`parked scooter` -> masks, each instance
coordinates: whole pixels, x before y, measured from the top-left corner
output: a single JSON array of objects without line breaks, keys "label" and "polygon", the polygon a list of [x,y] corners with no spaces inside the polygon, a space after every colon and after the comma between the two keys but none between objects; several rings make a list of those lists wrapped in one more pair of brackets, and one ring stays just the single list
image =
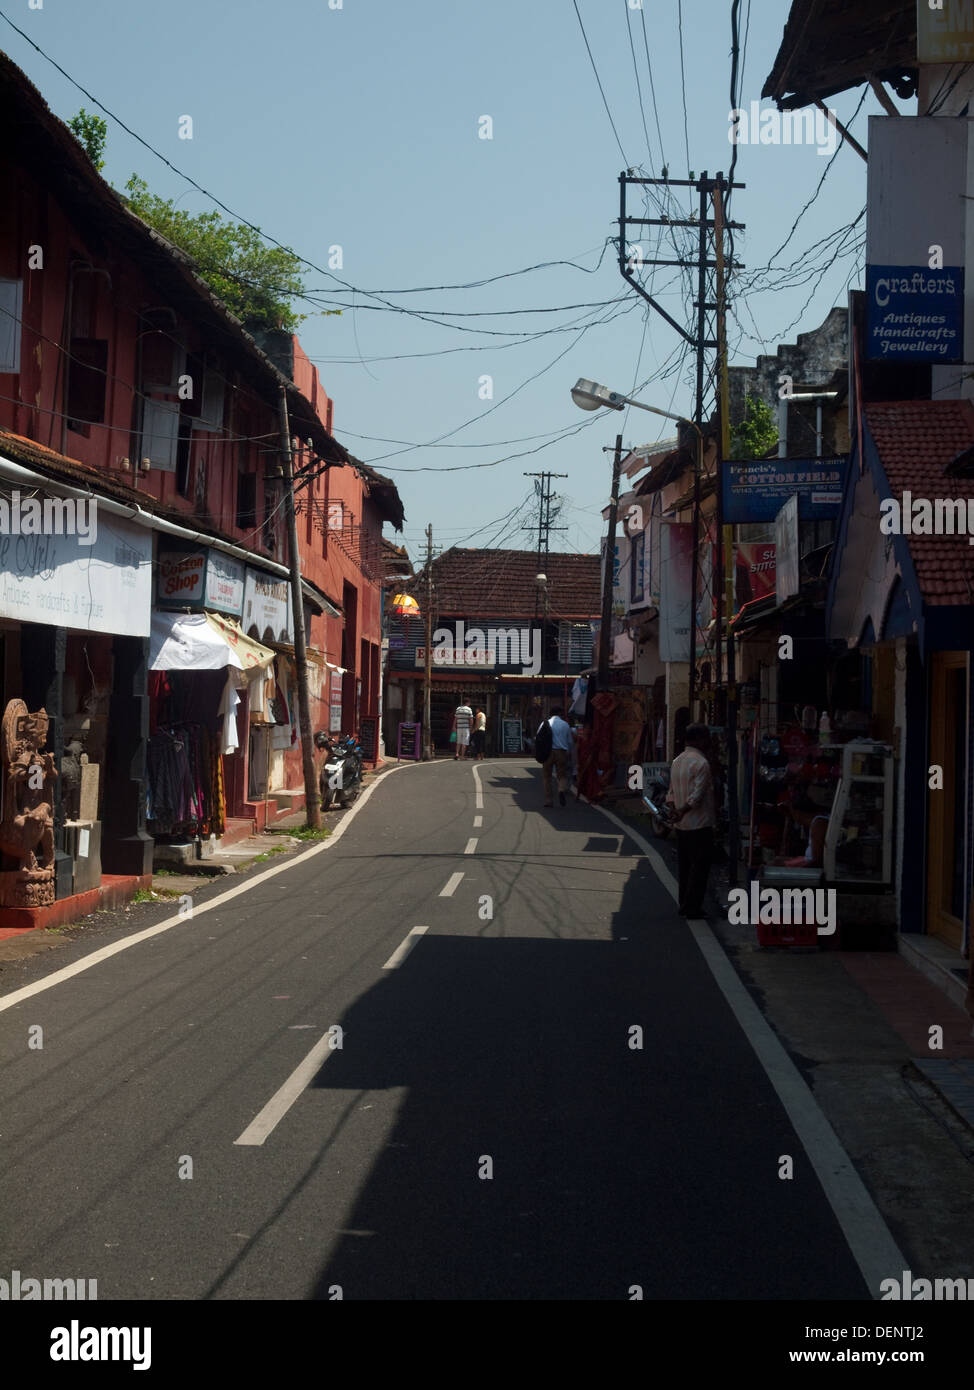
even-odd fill
[{"label": "parked scooter", "polygon": [[353,735],[340,735],[332,739],[322,730],[315,735],[314,741],[317,748],[326,752],[326,760],[319,774],[319,786],[322,810],[329,811],[336,800],[343,809],[350,806],[357,798],[362,786],[363,768],[363,751]]},{"label": "parked scooter", "polygon": [[652,832],[658,839],[667,837],[673,827],[672,806],[665,799],[670,786],[669,768],[665,768],[643,788],[642,800],[649,810]]}]

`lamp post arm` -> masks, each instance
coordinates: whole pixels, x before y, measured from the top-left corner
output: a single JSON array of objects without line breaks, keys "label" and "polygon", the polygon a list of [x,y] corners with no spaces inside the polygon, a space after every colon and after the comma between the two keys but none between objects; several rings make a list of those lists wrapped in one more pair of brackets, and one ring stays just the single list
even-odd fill
[{"label": "lamp post arm", "polygon": [[693,428],[702,440],[702,434],[700,428],[695,422],[686,418],[660,409],[631,398],[623,397],[623,401],[627,404],[647,411],[656,415],[688,425]]}]

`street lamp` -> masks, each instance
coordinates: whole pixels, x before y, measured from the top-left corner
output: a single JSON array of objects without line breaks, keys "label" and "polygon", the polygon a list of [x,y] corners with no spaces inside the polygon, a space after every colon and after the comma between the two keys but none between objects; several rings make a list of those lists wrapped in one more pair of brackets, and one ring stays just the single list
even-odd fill
[{"label": "street lamp", "polygon": [[592,411],[602,408],[621,410],[629,405],[687,425],[694,429],[697,434],[702,462],[702,434],[698,425],[686,417],[668,412],[613,391],[601,384],[587,379],[579,379],[571,390],[572,400],[579,408]]},{"label": "street lamp", "polygon": [[571,390],[572,399],[579,408],[591,411],[605,407],[621,410],[629,403],[640,404],[636,402],[628,402],[625,397],[596,382],[586,379],[579,379]]}]

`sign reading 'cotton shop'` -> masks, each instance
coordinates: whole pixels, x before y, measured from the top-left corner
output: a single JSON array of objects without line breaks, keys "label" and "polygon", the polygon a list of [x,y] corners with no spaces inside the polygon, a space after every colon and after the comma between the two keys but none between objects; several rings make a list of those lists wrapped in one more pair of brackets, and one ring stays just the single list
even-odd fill
[{"label": "sign reading 'cotton shop'", "polygon": [[946,267],[932,271],[926,266],[903,266],[869,265],[867,269],[867,356],[874,360],[950,363],[963,360],[964,267]]},{"label": "sign reading 'cotton shop'", "polygon": [[244,598],[244,566],[230,557],[213,550],[197,547],[183,550],[160,550],[157,567],[156,600],[160,608],[206,608],[240,617]]}]

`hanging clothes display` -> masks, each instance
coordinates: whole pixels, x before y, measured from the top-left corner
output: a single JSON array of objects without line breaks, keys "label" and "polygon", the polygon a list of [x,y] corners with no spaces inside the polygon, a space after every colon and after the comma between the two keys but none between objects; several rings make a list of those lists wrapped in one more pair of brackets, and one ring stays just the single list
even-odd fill
[{"label": "hanging clothes display", "polygon": [[[213,834],[222,835],[226,828],[226,803],[220,738],[211,734],[211,803],[210,826]],[[236,721],[234,716],[234,726]]]},{"label": "hanging clothes display", "polygon": [[[222,736],[219,726],[227,696],[225,671],[150,671],[149,684],[151,722],[147,764],[147,816],[153,836],[193,837],[221,833],[225,825],[226,811],[221,761]],[[236,714],[229,719],[235,730]],[[234,691],[233,710],[239,699]]]},{"label": "hanging clothes display", "polygon": [[227,755],[233,754],[239,747],[236,712],[240,702],[240,697],[237,691],[234,670],[228,670],[226,684],[220,706],[220,714],[223,720],[222,752]]},{"label": "hanging clothes display", "polygon": [[569,712],[584,719],[586,711],[588,684],[588,677],[581,676],[576,678],[572,690],[572,699]]},{"label": "hanging clothes display", "polygon": [[289,680],[290,673],[288,663],[281,657],[277,657],[277,674],[276,695],[273,708],[277,717],[271,740],[272,749],[278,750],[290,748],[295,740],[293,723],[292,698],[293,687]]}]

